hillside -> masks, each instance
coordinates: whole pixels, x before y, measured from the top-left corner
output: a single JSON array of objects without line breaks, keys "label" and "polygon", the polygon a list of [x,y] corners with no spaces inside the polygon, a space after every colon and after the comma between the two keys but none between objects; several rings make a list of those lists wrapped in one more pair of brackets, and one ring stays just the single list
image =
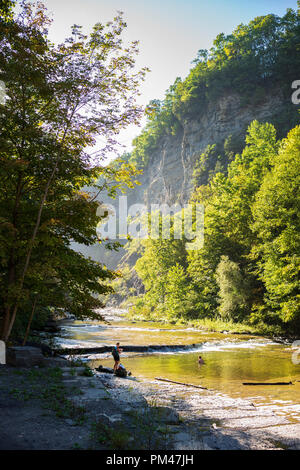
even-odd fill
[{"label": "hillside", "polygon": [[[173,204],[177,201],[181,204],[187,203],[195,187],[208,183],[217,172],[226,172],[227,164],[244,148],[246,129],[253,120],[272,123],[277,130],[278,139],[283,137],[299,122],[299,106],[292,103],[292,83],[300,74],[300,58],[298,52],[300,37],[300,25],[298,13],[290,9],[282,19],[274,15],[256,18],[247,25],[240,25],[228,36],[221,34],[216,38],[210,51],[200,50],[189,75],[183,80],[178,78],[166,93],[164,101],[152,100],[148,108],[148,122],[145,128],[133,142],[134,148],[131,154],[124,155],[123,159],[128,160],[143,171],[138,178],[140,185],[127,191],[128,206],[138,203],[146,204],[149,209],[151,204],[162,203]],[[108,252],[99,246],[85,248],[81,248],[85,254],[105,262],[110,268],[116,268],[125,251]],[[102,193],[99,199],[103,202],[118,207],[117,200],[113,200]]]},{"label": "hillside", "polygon": [[230,36],[218,35],[211,51],[200,51],[195,66],[184,81],[177,79],[167,92],[164,102],[152,101],[148,108],[148,123],[140,136],[135,139],[133,152],[125,158],[142,170],[139,187],[128,192],[128,204],[145,204],[150,211],[152,204],[163,203],[168,204],[194,202],[204,204],[204,248],[188,251],[184,239],[151,238],[128,244],[125,251],[105,257],[112,268],[118,264],[124,276],[114,282],[118,303],[125,299],[133,317],[184,322],[193,320],[230,321],[260,326],[261,331],[294,334],[299,328],[299,246],[297,233],[299,226],[299,108],[291,98],[293,81],[300,73],[300,63],[296,53],[300,37],[299,14],[290,10],[282,19],[271,15],[255,19],[247,25],[240,25]]}]

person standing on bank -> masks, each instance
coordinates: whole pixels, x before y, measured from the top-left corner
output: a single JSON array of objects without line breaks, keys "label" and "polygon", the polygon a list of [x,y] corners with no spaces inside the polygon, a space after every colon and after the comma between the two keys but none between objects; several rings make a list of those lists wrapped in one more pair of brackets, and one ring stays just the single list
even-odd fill
[{"label": "person standing on bank", "polygon": [[118,342],[117,341],[116,346],[113,347],[112,353],[115,363],[113,368],[114,372],[118,369],[120,362],[120,355],[123,350],[120,347],[120,343]]}]

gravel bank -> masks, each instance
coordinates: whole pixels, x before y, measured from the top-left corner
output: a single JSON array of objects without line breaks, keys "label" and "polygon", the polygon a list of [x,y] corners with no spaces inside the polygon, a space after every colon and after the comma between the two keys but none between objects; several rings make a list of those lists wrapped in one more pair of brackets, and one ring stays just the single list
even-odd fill
[{"label": "gravel bank", "polygon": [[238,449],[300,449],[300,422],[291,418],[291,411],[275,404],[266,406],[256,406],[249,400],[231,398],[218,392],[189,388],[183,386],[154,381],[139,381],[133,377],[123,379],[104,373],[96,373],[94,377],[83,376],[84,368],[68,367],[59,368],[55,367],[24,369],[0,366],[0,405],[1,411],[0,434],[0,449],[155,449],[198,450],[221,449],[225,450]]}]

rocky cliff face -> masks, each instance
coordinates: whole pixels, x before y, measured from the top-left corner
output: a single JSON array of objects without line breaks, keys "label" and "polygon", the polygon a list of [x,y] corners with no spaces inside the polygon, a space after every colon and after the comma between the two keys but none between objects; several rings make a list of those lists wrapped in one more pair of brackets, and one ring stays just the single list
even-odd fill
[{"label": "rocky cliff face", "polygon": [[[226,96],[216,102],[209,105],[205,112],[199,108],[199,115],[184,118],[176,135],[167,135],[161,138],[155,150],[150,156],[147,166],[139,178],[141,185],[127,192],[128,207],[133,204],[146,204],[149,209],[152,204],[166,203],[171,205],[177,202],[182,205],[188,202],[192,189],[192,176],[196,160],[209,144],[223,144],[226,138],[231,135],[236,140],[244,141],[245,132],[249,124],[255,119],[261,122],[276,122],[279,116],[293,108],[292,103],[282,97],[280,92],[274,93],[273,89],[271,94],[266,94],[260,102],[246,105],[242,105],[242,97],[234,93]],[[119,252],[108,252],[99,245],[94,247],[75,247],[80,251],[89,256],[104,263],[110,268],[115,269],[125,252],[122,248]],[[117,207],[119,201],[109,199],[102,193],[98,198],[105,204],[109,203]]]},{"label": "rocky cliff face", "polygon": [[192,189],[192,175],[196,160],[209,144],[222,144],[230,134],[236,139],[244,140],[245,132],[249,124],[255,119],[261,122],[271,121],[289,106],[293,107],[291,103],[286,103],[279,93],[275,95],[266,95],[263,101],[258,104],[243,106],[241,97],[234,94],[224,97],[216,103],[209,106],[205,113],[199,108],[199,117],[187,118],[183,121],[180,129],[176,135],[168,135],[161,139],[157,148],[150,157],[148,164],[140,178],[141,186],[135,190],[130,191],[128,196],[131,202],[142,202],[149,206],[153,203],[164,203],[173,204],[177,202],[182,204],[187,202]]}]

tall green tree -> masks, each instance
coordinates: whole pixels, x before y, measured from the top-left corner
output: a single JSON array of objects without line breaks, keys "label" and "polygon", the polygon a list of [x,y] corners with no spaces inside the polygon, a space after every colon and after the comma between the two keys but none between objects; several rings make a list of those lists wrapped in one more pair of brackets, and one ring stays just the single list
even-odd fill
[{"label": "tall green tree", "polygon": [[266,287],[265,306],[261,310],[262,315],[267,311],[273,311],[286,326],[291,328],[294,332],[299,331],[300,325],[300,125],[288,133],[288,138],[283,140],[278,154],[275,159],[273,168],[265,177],[256,199],[253,209],[254,220],[253,227],[258,239],[257,244],[252,248],[258,262],[260,277]]},{"label": "tall green tree", "polygon": [[144,297],[145,302],[151,311],[156,310],[158,316],[164,312],[166,307],[165,303],[168,286],[168,273],[177,263],[184,267],[185,263],[185,253],[184,242],[181,240],[160,239],[154,240],[153,239],[143,240],[143,251],[142,255],[138,260],[135,266],[135,269],[138,275],[142,280],[146,291]]},{"label": "tall green tree", "polygon": [[[215,312],[217,296],[217,289],[215,273],[222,256],[227,256],[231,262],[238,263],[243,275],[248,279],[249,287],[253,291],[249,297],[253,300],[263,296],[262,285],[257,282],[254,265],[248,257],[255,239],[255,235],[251,229],[253,218],[251,208],[264,177],[271,167],[277,152],[278,147],[275,128],[270,124],[261,124],[255,121],[249,126],[246,137],[246,146],[240,156],[236,155],[235,159],[228,167],[228,174],[218,173],[211,182],[209,192],[195,191],[194,199],[205,205],[205,211],[204,248],[198,251],[192,251],[189,255],[189,264],[188,271],[193,280],[194,285],[199,297],[199,308],[205,315],[209,315],[208,310]],[[250,314],[250,310],[244,309],[244,315]]]},{"label": "tall green tree", "polygon": [[204,230],[204,245],[200,250],[185,251],[184,240],[143,240],[143,252],[135,268],[147,291],[134,302],[133,311],[150,317],[170,320],[174,319],[209,318],[217,315],[226,320],[262,323],[279,327],[283,330],[295,334],[300,328],[299,258],[300,246],[299,230],[300,198],[300,125],[293,129],[285,140],[277,141],[275,128],[272,124],[253,121],[247,131],[245,148],[228,166],[227,173],[216,174],[208,185],[196,188],[191,201],[201,203],[205,206]]},{"label": "tall green tree", "polygon": [[[95,228],[100,219],[96,214],[97,204],[91,194],[85,194],[81,188],[93,185],[97,188],[97,181],[101,176],[101,184],[98,189],[109,188],[112,180],[129,182],[134,170],[128,167],[108,168],[102,163],[107,152],[118,151],[117,134],[130,123],[137,123],[143,110],[136,104],[139,83],[143,80],[146,70],[134,71],[135,57],[138,51],[136,41],[127,47],[123,44],[122,33],[126,26],[121,14],[106,25],[97,22],[89,36],[83,34],[77,25],[72,26],[71,35],[62,44],[54,45],[48,39],[49,20],[44,7],[41,3],[34,4],[24,1],[19,14],[10,21],[0,23],[0,79],[5,83],[7,99],[0,109],[1,145],[1,264],[2,337],[7,340],[11,333],[17,314],[28,302],[32,295],[31,291],[40,290],[43,280],[51,277],[57,285],[68,286],[67,292],[73,300],[73,309],[83,312],[86,301],[92,307],[92,292],[104,292],[97,280],[107,276],[103,268],[73,252],[70,247],[70,241],[91,245],[97,240]],[[45,268],[42,275],[35,275],[41,264]]]},{"label": "tall green tree", "polygon": [[189,317],[191,304],[189,302],[189,285],[187,276],[186,271],[182,265],[176,263],[176,265],[171,267],[168,271],[165,281],[166,283],[165,310],[167,318],[172,320],[174,319],[187,318]]},{"label": "tall green tree", "polygon": [[228,256],[222,256],[216,270],[216,278],[219,289],[218,295],[220,300],[220,304],[219,311],[223,319],[228,320],[242,320],[247,310],[250,291],[249,286],[237,263],[229,260]]}]

